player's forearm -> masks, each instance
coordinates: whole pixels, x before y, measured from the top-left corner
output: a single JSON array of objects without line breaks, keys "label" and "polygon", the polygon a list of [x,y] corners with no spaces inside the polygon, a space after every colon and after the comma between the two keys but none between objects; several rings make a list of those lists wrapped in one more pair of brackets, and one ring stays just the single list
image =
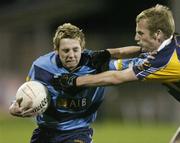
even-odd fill
[{"label": "player's forearm", "polygon": [[138,80],[138,79],[135,74],[133,70],[131,69],[133,68],[128,68],[128,69],[121,71],[109,71],[94,75],[82,76],[77,78],[76,81],[76,86],[101,86],[114,85],[126,82]]},{"label": "player's forearm", "polygon": [[122,82],[121,77],[120,79],[116,70],[116,72],[114,71],[110,71],[106,72],[94,75],[82,76],[77,78],[76,81],[76,86],[102,86],[113,85],[118,84]]},{"label": "player's forearm", "polygon": [[126,46],[128,47],[115,48],[111,49],[107,49],[110,53],[112,58],[117,58],[121,59],[126,58],[132,58],[138,56],[141,52],[141,48],[138,46]]}]

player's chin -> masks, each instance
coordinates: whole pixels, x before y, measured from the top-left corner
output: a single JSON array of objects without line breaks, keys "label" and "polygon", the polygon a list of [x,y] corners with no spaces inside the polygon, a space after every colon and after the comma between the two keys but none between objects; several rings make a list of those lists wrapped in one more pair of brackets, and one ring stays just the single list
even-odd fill
[{"label": "player's chin", "polygon": [[74,63],[68,63],[66,66],[67,68],[71,70],[76,68],[78,64]]},{"label": "player's chin", "polygon": [[142,47],[142,52],[149,52],[149,48],[148,48],[144,46],[140,45],[141,49]]},{"label": "player's chin", "polygon": [[70,65],[65,67],[70,70],[73,70],[77,67],[73,65]]}]

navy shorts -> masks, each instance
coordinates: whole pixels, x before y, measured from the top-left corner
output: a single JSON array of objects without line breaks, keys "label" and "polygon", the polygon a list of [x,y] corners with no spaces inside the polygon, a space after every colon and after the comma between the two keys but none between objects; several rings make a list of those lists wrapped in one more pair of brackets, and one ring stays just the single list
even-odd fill
[{"label": "navy shorts", "polygon": [[30,143],[92,143],[92,139],[93,131],[91,128],[83,128],[67,131],[59,131],[51,129],[46,128],[42,128],[38,127],[33,131],[33,135],[32,135]]}]

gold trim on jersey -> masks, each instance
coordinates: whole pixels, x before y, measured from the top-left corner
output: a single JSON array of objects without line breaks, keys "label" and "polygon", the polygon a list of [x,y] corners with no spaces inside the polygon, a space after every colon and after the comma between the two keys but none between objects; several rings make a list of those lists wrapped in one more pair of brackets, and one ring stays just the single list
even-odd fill
[{"label": "gold trim on jersey", "polygon": [[30,81],[30,77],[28,75],[26,78],[26,81]]},{"label": "gold trim on jersey", "polygon": [[118,70],[122,70],[122,59],[118,59],[115,64],[116,69]]}]

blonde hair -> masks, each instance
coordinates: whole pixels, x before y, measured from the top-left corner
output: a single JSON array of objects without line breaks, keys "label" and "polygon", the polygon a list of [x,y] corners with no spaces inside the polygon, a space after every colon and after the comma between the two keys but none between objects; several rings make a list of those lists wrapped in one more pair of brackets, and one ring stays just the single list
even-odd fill
[{"label": "blonde hair", "polygon": [[84,49],[85,47],[85,38],[84,34],[81,29],[80,30],[77,26],[70,24],[72,23],[64,23],[64,24],[59,26],[56,31],[55,35],[53,39],[53,42],[54,50],[58,50],[59,48],[60,40],[64,38],[77,39],[80,41],[81,48]]},{"label": "blonde hair", "polygon": [[156,32],[158,31],[156,30],[161,30],[167,38],[174,34],[175,30],[175,24],[172,12],[171,11],[167,6],[162,6],[164,5],[157,4],[157,5],[151,8],[145,10],[140,13],[136,18],[136,23],[137,23],[142,19],[146,19],[148,24],[148,28],[150,32],[151,35]]}]

